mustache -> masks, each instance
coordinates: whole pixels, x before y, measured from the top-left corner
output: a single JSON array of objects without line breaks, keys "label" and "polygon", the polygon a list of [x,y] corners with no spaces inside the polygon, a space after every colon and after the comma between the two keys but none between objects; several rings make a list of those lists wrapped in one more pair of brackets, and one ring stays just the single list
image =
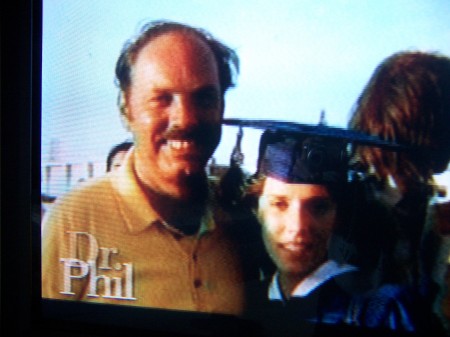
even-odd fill
[{"label": "mustache", "polygon": [[197,141],[199,142],[216,140],[220,136],[221,128],[221,123],[215,124],[203,124],[191,127],[183,128],[176,125],[171,127],[165,131],[162,135],[165,139],[175,139]]}]

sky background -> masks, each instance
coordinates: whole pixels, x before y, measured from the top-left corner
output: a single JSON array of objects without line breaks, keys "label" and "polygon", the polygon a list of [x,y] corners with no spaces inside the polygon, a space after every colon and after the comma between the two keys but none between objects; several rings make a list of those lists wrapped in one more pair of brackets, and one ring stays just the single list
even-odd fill
[{"label": "sky background", "polygon": [[[315,125],[319,120],[321,110],[325,110],[328,125],[345,127],[354,103],[376,66],[385,58],[395,52],[403,50],[434,51],[450,56],[450,0],[436,0],[241,0],[43,0],[42,130],[42,164],[104,162],[110,147],[130,137],[121,124],[116,102],[118,90],[114,83],[115,62],[125,41],[135,34],[143,23],[157,19],[170,19],[207,29],[217,38],[237,51],[241,62],[241,70],[236,87],[229,91],[226,98],[225,117],[286,120]],[[227,164],[236,139],[237,128],[224,126],[222,141],[214,156],[218,164]],[[243,144],[246,168],[253,172],[257,154],[259,131],[245,129]]]}]

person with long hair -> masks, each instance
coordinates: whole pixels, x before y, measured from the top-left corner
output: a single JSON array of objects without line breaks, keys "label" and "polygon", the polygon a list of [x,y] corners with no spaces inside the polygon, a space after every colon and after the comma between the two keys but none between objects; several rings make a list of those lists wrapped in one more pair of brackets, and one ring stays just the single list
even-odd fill
[{"label": "person with long hair", "polygon": [[448,258],[448,250],[443,243],[446,235],[450,233],[450,220],[435,215],[450,205],[433,205],[436,191],[433,175],[441,173],[447,169],[450,159],[450,58],[442,54],[413,51],[402,51],[389,56],[378,65],[356,102],[348,124],[349,128],[361,131],[406,146],[404,151],[387,151],[379,148],[360,146],[356,148],[352,160],[354,165],[360,168],[373,178],[373,196],[389,207],[397,221],[394,230],[396,237],[395,243],[390,247],[385,260],[390,262],[390,267],[385,266],[386,277],[390,277],[390,270],[402,270],[401,274],[397,273],[400,281],[414,285],[418,291],[428,297],[430,305],[440,312],[440,299],[446,265],[437,262]]}]

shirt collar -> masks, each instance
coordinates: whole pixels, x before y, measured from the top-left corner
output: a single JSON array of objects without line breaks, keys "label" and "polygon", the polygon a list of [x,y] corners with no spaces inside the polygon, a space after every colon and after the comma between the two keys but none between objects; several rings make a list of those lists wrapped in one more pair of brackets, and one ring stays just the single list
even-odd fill
[{"label": "shirt collar", "polygon": [[[136,234],[144,230],[151,225],[162,222],[158,214],[149,202],[145,193],[142,187],[139,183],[134,168],[134,148],[132,147],[128,152],[124,159],[123,163],[119,169],[110,174],[111,182],[118,198],[118,207],[126,223],[128,229],[132,234]],[[208,203],[208,207],[202,219],[199,233],[200,235],[215,228],[215,224],[210,207],[211,203]]]},{"label": "shirt collar", "polygon": [[[306,296],[328,280],[340,274],[351,271],[358,270],[355,266],[347,264],[339,264],[335,261],[329,260],[320,266],[312,273],[300,282],[294,289],[290,297],[302,297]],[[284,296],[281,290],[281,287],[279,283],[279,276],[278,272],[273,277],[268,292],[268,296],[270,300],[277,300],[284,301]]]}]

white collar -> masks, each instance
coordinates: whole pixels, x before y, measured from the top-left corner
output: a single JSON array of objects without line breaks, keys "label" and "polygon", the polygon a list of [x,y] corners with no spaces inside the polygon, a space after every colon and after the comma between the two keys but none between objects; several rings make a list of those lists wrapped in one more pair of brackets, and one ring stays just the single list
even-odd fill
[{"label": "white collar", "polygon": [[[339,264],[335,261],[329,260],[319,267],[312,273],[301,281],[294,289],[290,297],[302,297],[306,296],[328,280],[340,274],[352,271],[357,270],[357,267],[347,264]],[[277,272],[273,277],[268,292],[268,296],[270,300],[279,300],[283,301],[284,297],[281,290],[279,282],[279,273]]]}]

